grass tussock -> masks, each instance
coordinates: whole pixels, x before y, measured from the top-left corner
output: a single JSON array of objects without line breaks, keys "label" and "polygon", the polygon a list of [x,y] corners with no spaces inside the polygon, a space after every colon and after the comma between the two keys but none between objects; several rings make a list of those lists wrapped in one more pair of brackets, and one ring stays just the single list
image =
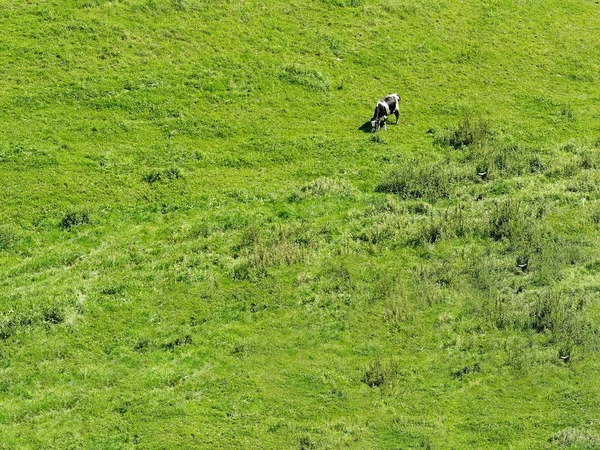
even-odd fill
[{"label": "grass tussock", "polygon": [[181,172],[178,168],[174,167],[164,170],[154,170],[147,173],[142,177],[143,181],[151,185],[158,182],[165,182],[182,178]]},{"label": "grass tussock", "polygon": [[71,211],[66,214],[61,220],[59,224],[60,228],[67,231],[74,227],[74,226],[88,224],[90,223],[90,219],[88,211]]},{"label": "grass tussock", "polygon": [[469,213],[462,204],[457,204],[440,211],[432,211],[421,219],[413,221],[407,228],[406,241],[407,245],[414,246],[428,244],[434,244],[443,240],[458,238],[464,238],[474,233],[476,229],[480,226],[479,220],[467,217]]},{"label": "grass tussock", "polygon": [[440,144],[449,146],[455,149],[460,149],[464,147],[481,147],[488,143],[493,136],[493,132],[489,122],[480,116],[476,121],[467,113],[460,123],[454,127],[448,129],[435,140]]},{"label": "grass tussock", "polygon": [[265,276],[269,267],[288,266],[303,261],[315,244],[317,237],[311,230],[296,226],[281,225],[260,230],[253,226],[248,227],[242,234],[241,241],[235,246],[236,263],[233,269],[233,279],[242,280]]},{"label": "grass tussock", "polygon": [[371,387],[383,388],[391,385],[395,380],[398,374],[398,362],[391,360],[383,360],[380,358],[375,358],[369,365],[365,371],[361,381]]},{"label": "grass tussock", "polygon": [[421,199],[433,202],[449,197],[457,184],[466,176],[456,168],[443,161],[431,164],[424,164],[415,159],[410,159],[405,161],[390,171],[386,177],[377,185],[375,191],[381,193],[386,193],[397,194],[403,199]]}]

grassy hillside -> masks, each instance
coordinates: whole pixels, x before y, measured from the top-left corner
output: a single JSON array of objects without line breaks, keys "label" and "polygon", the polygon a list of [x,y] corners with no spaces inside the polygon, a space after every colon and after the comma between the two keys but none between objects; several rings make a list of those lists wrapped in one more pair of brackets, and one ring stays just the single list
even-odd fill
[{"label": "grassy hillside", "polygon": [[[589,0],[414,0],[209,1],[199,0],[0,0],[0,199],[0,448],[408,449],[600,449],[598,386],[600,382],[600,238],[600,3]],[[393,91],[402,95],[401,123],[373,135],[364,129],[378,99]]]}]

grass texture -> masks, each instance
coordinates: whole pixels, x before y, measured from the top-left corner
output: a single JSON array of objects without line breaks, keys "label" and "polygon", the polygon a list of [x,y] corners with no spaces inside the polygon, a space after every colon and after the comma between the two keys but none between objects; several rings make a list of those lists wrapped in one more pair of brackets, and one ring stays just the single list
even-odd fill
[{"label": "grass texture", "polygon": [[[599,439],[600,232],[600,4],[590,0],[312,0],[301,2],[238,0],[0,0],[0,199],[0,449],[40,448],[373,449],[598,449]],[[378,99],[393,91],[402,95],[400,124],[371,135],[368,122]]]}]

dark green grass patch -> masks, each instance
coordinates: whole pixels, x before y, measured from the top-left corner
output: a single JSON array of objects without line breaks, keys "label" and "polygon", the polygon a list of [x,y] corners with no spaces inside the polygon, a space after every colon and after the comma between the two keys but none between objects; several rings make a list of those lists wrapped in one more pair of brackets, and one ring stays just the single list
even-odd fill
[{"label": "dark green grass patch", "polygon": [[376,192],[397,194],[404,199],[423,199],[432,202],[439,200],[448,198],[452,193],[455,188],[457,183],[467,179],[467,174],[461,172],[460,168],[454,167],[446,161],[440,161],[435,163],[425,164],[415,159],[407,159],[399,164],[396,168],[392,169],[384,179],[376,186]]},{"label": "dark green grass patch", "polygon": [[90,222],[89,213],[86,211],[70,211],[60,220],[59,227],[64,230],[69,230],[73,227],[77,225],[89,224]]}]

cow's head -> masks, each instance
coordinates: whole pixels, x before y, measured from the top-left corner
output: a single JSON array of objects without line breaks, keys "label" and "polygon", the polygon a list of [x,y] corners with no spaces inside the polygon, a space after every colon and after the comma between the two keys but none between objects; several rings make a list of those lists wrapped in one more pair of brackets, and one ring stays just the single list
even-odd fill
[{"label": "cow's head", "polygon": [[372,131],[373,133],[377,131],[380,127],[380,120],[377,120],[373,119],[372,121],[371,119]]}]

